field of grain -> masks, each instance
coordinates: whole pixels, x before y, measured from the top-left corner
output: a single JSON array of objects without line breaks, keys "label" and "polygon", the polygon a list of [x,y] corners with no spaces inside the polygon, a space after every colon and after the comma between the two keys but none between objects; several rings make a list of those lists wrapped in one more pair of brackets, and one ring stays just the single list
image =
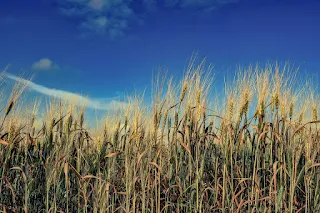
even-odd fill
[{"label": "field of grain", "polygon": [[139,96],[128,97],[128,107],[108,113],[100,128],[91,128],[85,125],[85,108],[71,103],[65,103],[55,100],[47,104],[46,115],[39,122],[34,114],[38,106],[36,102],[31,110],[20,107],[18,100],[26,85],[15,85],[9,100],[5,100],[6,106],[0,111],[0,212],[84,212],[155,212],[240,212],[320,212],[320,131],[318,126],[319,96],[313,86],[297,83],[292,71],[288,66],[268,65],[263,67],[253,66],[245,68],[236,75],[233,82],[227,82],[225,90],[217,93],[225,96],[211,95],[215,84],[214,73],[204,60],[197,63],[193,58],[179,84],[173,80],[160,77],[154,82],[152,102],[151,106],[144,105]]}]

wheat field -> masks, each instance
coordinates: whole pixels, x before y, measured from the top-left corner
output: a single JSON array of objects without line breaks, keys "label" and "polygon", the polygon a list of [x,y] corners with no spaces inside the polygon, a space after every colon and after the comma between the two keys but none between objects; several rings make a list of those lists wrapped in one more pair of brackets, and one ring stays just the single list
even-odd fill
[{"label": "wheat field", "polygon": [[320,100],[316,88],[310,84],[298,83],[293,70],[285,65],[250,66],[239,71],[232,82],[227,82],[224,90],[212,96],[212,89],[216,87],[212,67],[203,60],[199,62],[193,57],[182,78],[178,84],[173,78],[157,77],[153,84],[151,106],[142,103],[142,95],[127,97],[128,107],[107,113],[104,119],[97,128],[90,127],[85,121],[85,107],[59,100],[53,100],[47,103],[45,116],[39,120],[35,114],[39,106],[36,101],[27,109],[19,105],[19,99],[27,85],[15,84],[9,100],[1,100],[6,103],[0,114],[0,212],[81,212],[85,213],[112,212],[204,212],[320,212],[320,135],[318,115]]}]

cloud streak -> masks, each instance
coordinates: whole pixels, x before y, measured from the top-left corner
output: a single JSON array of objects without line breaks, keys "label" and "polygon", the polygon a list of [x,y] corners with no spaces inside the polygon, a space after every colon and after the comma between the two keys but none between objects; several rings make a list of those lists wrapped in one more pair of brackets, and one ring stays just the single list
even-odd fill
[{"label": "cloud streak", "polygon": [[60,0],[60,10],[63,15],[77,18],[78,26],[82,31],[84,33],[88,34],[93,33],[103,35],[107,35],[112,39],[125,35],[132,25],[139,23],[142,23],[146,17],[162,10],[171,10],[208,11],[208,8],[218,8],[226,4],[238,2],[240,0],[138,0],[140,1],[132,0],[63,0],[65,1]]},{"label": "cloud streak", "polygon": [[107,101],[100,99],[89,98],[81,95],[66,91],[56,89],[48,88],[44,86],[37,84],[25,79],[6,73],[5,76],[6,77],[17,82],[27,85],[27,87],[41,94],[51,97],[74,102],[79,105],[84,105],[88,108],[102,110],[109,110],[125,108],[129,105],[125,102],[115,100],[111,100]]},{"label": "cloud streak", "polygon": [[46,70],[59,69],[59,66],[58,65],[53,63],[50,59],[46,58],[44,58],[40,59],[40,60],[33,63],[31,68],[35,70]]},{"label": "cloud streak", "polygon": [[120,37],[125,34],[129,27],[129,22],[132,22],[135,18],[136,14],[130,6],[131,0],[65,0],[61,5],[60,10],[63,15],[77,18],[78,26],[82,33],[86,35],[94,33],[94,34],[107,35],[111,38],[115,38]]}]

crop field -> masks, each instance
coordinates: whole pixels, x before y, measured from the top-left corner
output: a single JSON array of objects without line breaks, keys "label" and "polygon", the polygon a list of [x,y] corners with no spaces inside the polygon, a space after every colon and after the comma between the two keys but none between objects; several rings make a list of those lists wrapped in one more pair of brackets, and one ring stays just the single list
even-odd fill
[{"label": "crop field", "polygon": [[[4,104],[0,114],[0,212],[62,212],[66,213],[77,212],[89,213],[112,212],[148,212],[152,213],[213,212],[320,212],[320,121],[318,115],[320,99],[315,85],[298,82],[298,74],[288,66],[281,66],[274,64],[263,66],[249,66],[237,72],[233,81],[226,82],[223,91],[212,92],[216,83],[213,68],[204,61],[197,62],[193,57],[179,83],[173,78],[156,77],[153,84],[151,104],[143,104],[143,95],[129,96],[125,107],[108,111],[98,127],[92,127],[88,124],[85,105],[53,99],[46,104],[45,115],[41,118],[35,116],[40,104],[36,101],[26,107],[20,104],[20,97],[26,93],[27,84],[18,83],[12,88],[9,100],[1,97]],[[5,78],[6,72],[1,73],[1,81]]]}]

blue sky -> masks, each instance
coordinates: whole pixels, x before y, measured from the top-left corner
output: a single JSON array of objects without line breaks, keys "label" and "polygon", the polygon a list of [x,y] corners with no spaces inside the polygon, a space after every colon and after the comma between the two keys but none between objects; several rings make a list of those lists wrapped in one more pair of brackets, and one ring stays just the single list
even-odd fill
[{"label": "blue sky", "polygon": [[253,63],[264,63],[268,61],[289,61],[300,68],[302,75],[310,75],[319,84],[320,62],[320,0],[314,0],[122,0],[0,0],[0,67],[4,67],[10,62],[12,67],[7,71],[13,75],[19,75],[23,69],[26,77],[36,74],[33,82],[44,87],[76,93],[87,94],[95,98],[109,100],[126,92],[131,93],[134,89],[138,91],[150,88],[153,73],[159,66],[167,68],[169,75],[181,76],[194,50],[202,57],[207,57],[207,61],[214,64],[218,84],[223,76],[231,77],[238,64],[243,66]]}]

